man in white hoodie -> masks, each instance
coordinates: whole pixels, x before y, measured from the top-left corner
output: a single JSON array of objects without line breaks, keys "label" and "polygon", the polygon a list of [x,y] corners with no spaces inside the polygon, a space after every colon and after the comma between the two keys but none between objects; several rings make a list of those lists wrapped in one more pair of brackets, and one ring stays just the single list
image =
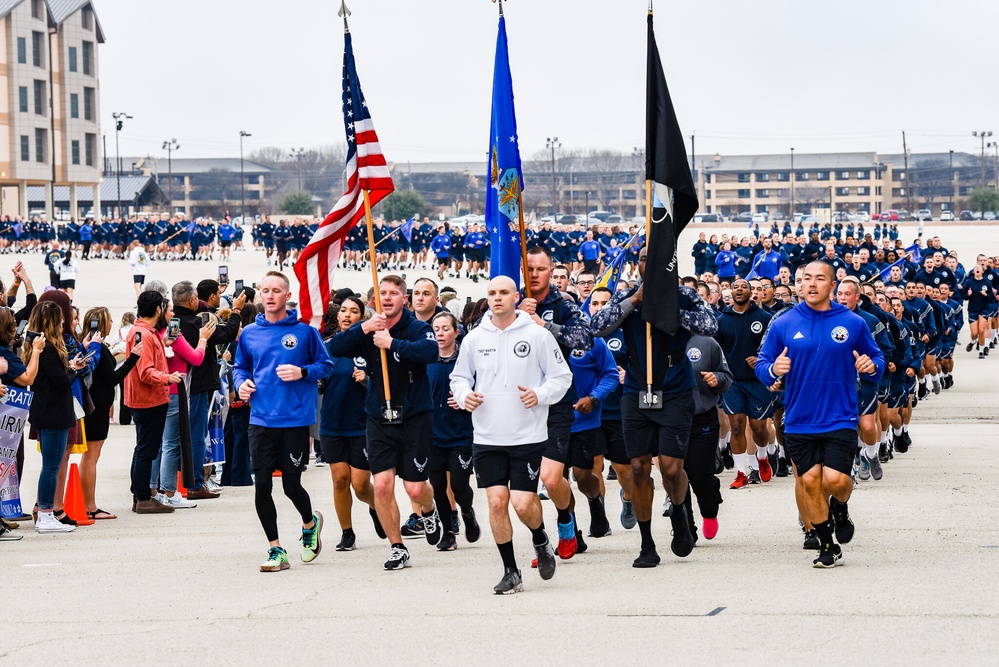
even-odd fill
[{"label": "man in white hoodie", "polygon": [[554,551],[544,527],[542,508],[537,494],[538,478],[547,439],[548,406],[557,402],[571,385],[572,374],[554,338],[544,328],[536,326],[528,313],[516,310],[518,295],[515,283],[509,277],[497,277],[489,282],[487,295],[490,311],[464,339],[451,379],[451,388],[457,404],[472,413],[474,466],[479,488],[484,488],[489,502],[491,528],[504,564],[504,576],[494,589],[497,595],[523,591],[521,573],[516,564],[512,540],[513,530],[509,514],[511,503],[522,523],[531,530],[540,574],[545,581],[554,575],[556,563]]}]

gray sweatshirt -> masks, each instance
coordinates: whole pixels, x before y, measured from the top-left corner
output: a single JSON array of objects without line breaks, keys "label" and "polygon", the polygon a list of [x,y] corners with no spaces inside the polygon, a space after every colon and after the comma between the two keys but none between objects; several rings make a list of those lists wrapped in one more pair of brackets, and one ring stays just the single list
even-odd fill
[{"label": "gray sweatshirt", "polygon": [[[692,335],[687,345],[686,352],[692,366],[696,384],[693,393],[696,415],[717,408],[718,402],[718,397],[726,393],[732,384],[733,378],[721,347],[713,338],[700,335]],[[704,380],[701,372],[712,372],[717,376],[718,384],[714,387],[709,387]]]}]

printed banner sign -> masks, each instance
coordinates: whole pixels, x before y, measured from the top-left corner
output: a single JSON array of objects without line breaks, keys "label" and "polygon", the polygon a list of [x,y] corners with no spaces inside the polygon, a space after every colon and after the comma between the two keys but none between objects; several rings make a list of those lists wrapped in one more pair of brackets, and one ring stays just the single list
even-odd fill
[{"label": "printed banner sign", "polygon": [[21,502],[19,495],[19,484],[16,467],[16,456],[26,422],[33,394],[28,391],[8,386],[6,395],[0,399],[0,513],[5,519],[22,516]]}]

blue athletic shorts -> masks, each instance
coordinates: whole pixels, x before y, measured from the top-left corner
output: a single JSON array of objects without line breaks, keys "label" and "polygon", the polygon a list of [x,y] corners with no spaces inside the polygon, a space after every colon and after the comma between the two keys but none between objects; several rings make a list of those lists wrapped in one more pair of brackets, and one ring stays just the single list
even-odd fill
[{"label": "blue athletic shorts", "polygon": [[726,414],[745,414],[756,421],[772,417],[777,404],[778,394],[771,391],[759,381],[734,381],[728,391],[722,398],[722,406]]},{"label": "blue athletic shorts", "polygon": [[858,391],[858,415],[862,416],[876,413],[878,400],[877,399],[879,385],[861,380]]}]

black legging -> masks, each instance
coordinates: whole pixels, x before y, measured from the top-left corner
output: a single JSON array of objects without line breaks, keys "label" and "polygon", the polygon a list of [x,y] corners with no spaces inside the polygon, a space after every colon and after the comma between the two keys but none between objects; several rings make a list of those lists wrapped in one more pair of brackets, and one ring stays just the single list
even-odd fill
[{"label": "black legging", "polygon": [[[269,542],[278,540],[277,513],[275,504],[272,496],[273,484],[272,474],[270,470],[256,470],[254,483],[255,489],[255,506],[257,514]],[[282,470],[282,482],[284,494],[290,499],[295,507],[300,513],[303,525],[312,522],[312,513],[311,499],[301,483],[301,471],[288,472]]]},{"label": "black legging", "polygon": [[[684,469],[687,473],[690,485],[696,498],[702,518],[717,518],[718,509],[722,499],[720,492],[720,482],[714,474],[715,456],[719,433],[718,410],[712,409],[705,412],[693,415],[687,455],[684,464]],[[688,494],[687,499],[688,509],[692,508]]]},{"label": "black legging", "polygon": [[442,520],[444,532],[453,533],[450,517],[450,501],[447,494],[448,484],[448,471],[451,476],[450,480],[451,488],[456,502],[464,515],[472,509],[473,491],[470,485],[471,467],[465,471],[458,466],[454,466],[458,470],[438,470],[429,472],[429,479],[434,491],[434,499]]}]

